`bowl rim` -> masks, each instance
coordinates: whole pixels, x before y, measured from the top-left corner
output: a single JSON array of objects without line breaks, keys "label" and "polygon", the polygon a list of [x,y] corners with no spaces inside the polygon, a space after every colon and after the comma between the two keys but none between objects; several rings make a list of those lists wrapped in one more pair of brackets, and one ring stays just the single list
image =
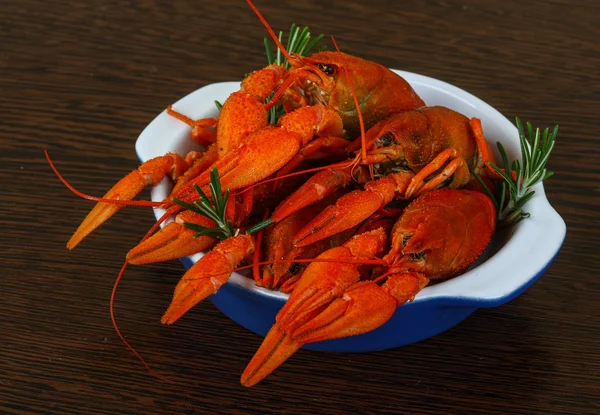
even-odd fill
[{"label": "bowl rim", "polygon": [[[482,263],[455,278],[426,287],[416,296],[412,304],[434,301],[449,305],[484,307],[492,307],[509,301],[528,288],[546,270],[558,253],[566,237],[566,223],[550,204],[545,194],[543,184],[539,183],[533,188],[535,194],[524,207],[532,215],[511,229],[511,237],[497,252]],[[499,141],[520,155],[518,131],[510,121],[490,105],[466,91],[441,80],[410,72],[391,69],[408,81],[419,94],[421,89],[434,94],[440,94],[440,99],[451,99],[462,106],[461,112],[470,117],[476,116],[480,118],[485,129],[486,123],[494,124],[503,134]],[[136,141],[135,148],[138,158],[142,162],[170,151],[176,151],[184,155],[196,146],[188,139],[190,127],[172,118],[164,110],[143,130]],[[217,115],[214,100],[224,101],[231,92],[239,89],[240,82],[220,82],[203,86],[180,99],[172,106],[193,118],[213,117]],[[261,296],[284,303],[290,295],[256,286],[254,280],[234,272],[228,282]],[[152,201],[161,201],[168,195],[170,184],[166,178],[151,190]],[[202,257],[203,252],[189,257],[184,263],[195,262]],[[153,211],[156,218],[160,218],[166,210],[158,208]],[[428,105],[437,104],[425,101]]]}]

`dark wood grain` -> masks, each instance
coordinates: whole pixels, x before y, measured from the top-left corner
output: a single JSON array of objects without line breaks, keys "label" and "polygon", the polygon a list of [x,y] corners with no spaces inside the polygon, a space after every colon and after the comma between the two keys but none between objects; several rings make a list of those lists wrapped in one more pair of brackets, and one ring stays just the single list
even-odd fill
[{"label": "dark wood grain", "polygon": [[262,340],[229,320],[206,301],[173,328],[158,323],[184,267],[177,262],[129,268],[118,291],[116,315],[123,332],[157,373],[177,381],[173,384],[153,379],[115,335],[108,313],[109,294],[125,253],[154,222],[150,210],[128,207],[71,253],[64,245],[91,205],[68,192],[52,173],[42,154],[47,148],[64,175],[78,188],[98,196],[138,163],[132,146],[142,128],[169,104],[204,84],[240,79],[244,74],[265,65],[262,41],[265,31],[243,0],[201,1],[94,1],[46,2],[31,0],[5,0],[0,8],[0,294],[0,412],[8,414],[177,414],[206,413],[251,414],[347,413],[468,414],[593,414],[600,413],[599,228],[600,64],[600,3],[559,0],[529,1],[403,1],[256,1],[275,29],[287,29],[292,22],[309,25],[314,33],[334,34],[343,50],[397,68],[439,78],[475,94],[512,119],[516,116],[540,126],[559,124],[562,132],[548,167],[557,174],[546,183],[547,197],[567,222],[568,232],[564,247],[546,274],[523,295],[502,307],[479,310],[455,328],[422,343],[377,353],[338,354],[301,351],[256,388],[246,389],[239,385],[239,375]]}]

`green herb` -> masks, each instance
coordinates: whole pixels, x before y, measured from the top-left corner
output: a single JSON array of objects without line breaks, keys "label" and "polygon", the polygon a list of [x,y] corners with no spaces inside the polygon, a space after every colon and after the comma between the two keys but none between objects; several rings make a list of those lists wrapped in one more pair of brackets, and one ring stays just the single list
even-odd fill
[{"label": "green herb", "polygon": [[[288,34],[286,49],[290,55],[295,53],[304,57],[313,50],[325,36],[321,34],[312,39],[308,27],[300,28],[293,23]],[[269,39],[265,37],[264,42],[268,64],[273,64],[282,65],[287,69],[291,69],[290,65],[277,47],[275,56],[272,50],[273,47]],[[268,119],[270,124],[275,125],[284,112],[283,106],[278,104],[269,110]],[[283,32],[279,31],[278,40],[283,43]],[[222,104],[215,100],[215,104],[220,112]],[[319,52],[325,50],[326,46],[322,44],[318,49]],[[267,103],[272,99],[274,92],[266,99],[265,103]]]},{"label": "green herb", "polygon": [[[199,195],[199,200],[192,203],[185,202],[177,198],[173,198],[173,201],[190,210],[207,217],[215,222],[217,226],[213,228],[208,228],[194,223],[184,222],[182,225],[196,231],[195,238],[205,235],[209,235],[218,239],[223,240],[236,235],[240,230],[234,230],[232,223],[226,219],[226,208],[230,192],[228,188],[223,195],[217,167],[214,167],[210,173],[210,182],[209,187],[211,192],[212,202],[197,184],[193,185]],[[253,226],[246,231],[247,234],[253,234],[272,224],[271,219],[268,219]]]},{"label": "green herb", "polygon": [[254,225],[246,230],[246,233],[251,234],[255,233],[269,226],[273,223],[271,218],[268,218],[259,223]]},{"label": "green herb", "polygon": [[541,135],[539,127],[534,131],[531,123],[527,123],[527,138],[521,121],[516,117],[516,122],[519,134],[522,157],[520,161],[515,159],[510,164],[506,152],[501,143],[497,143],[502,160],[504,170],[492,163],[488,163],[504,180],[496,180],[498,184],[496,196],[492,193],[479,176],[475,174],[476,178],[490,196],[496,207],[498,214],[498,219],[500,227],[506,227],[514,225],[522,219],[531,216],[528,212],[523,211],[523,207],[536,192],[530,189],[554,174],[546,169],[546,164],[554,146],[558,131],[557,125],[551,134],[547,127]]},{"label": "green herb", "polygon": [[[323,34],[316,36],[312,41],[308,26],[301,29],[297,25],[292,23],[287,40],[286,49],[290,55],[295,53],[304,57],[315,48],[323,38]],[[290,69],[291,65],[287,61],[278,48],[274,58],[272,51],[272,46],[268,38],[264,37],[264,42],[268,64],[272,64],[283,65],[286,69]],[[284,111],[282,104],[278,104],[269,110],[268,118],[270,124],[276,124],[281,115],[283,115]],[[278,40],[283,44],[283,32],[279,31]],[[318,51],[323,51],[326,47],[323,45],[319,47]],[[265,102],[269,102],[275,93],[273,93]]]},{"label": "green herb", "polygon": [[185,202],[174,197],[173,201],[188,209],[207,217],[214,221],[217,227],[213,228],[209,228],[196,224],[184,221],[183,225],[198,232],[193,237],[199,237],[205,235],[209,235],[221,240],[226,239],[235,235],[232,223],[226,219],[226,208],[229,196],[229,189],[227,189],[223,195],[217,168],[215,166],[210,173],[210,182],[209,186],[212,198],[212,202],[197,184],[193,184],[200,197],[199,200],[192,203]]}]

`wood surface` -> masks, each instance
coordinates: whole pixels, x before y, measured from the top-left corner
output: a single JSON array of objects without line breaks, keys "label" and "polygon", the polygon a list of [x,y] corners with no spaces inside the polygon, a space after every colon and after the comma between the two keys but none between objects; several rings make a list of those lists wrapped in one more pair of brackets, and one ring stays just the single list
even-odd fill
[{"label": "wood surface", "polygon": [[139,241],[155,219],[148,208],[127,208],[71,252],[64,245],[92,204],[75,196],[62,185],[47,164],[42,150],[47,149],[66,178],[81,191],[98,196],[138,164],[133,145],[141,130],[168,105],[201,86],[215,82],[240,80],[244,74],[266,65],[262,40],[267,32],[243,0],[184,1],[68,1],[4,0],[0,6],[0,393],[0,414],[171,414],[216,413],[237,414],[600,414],[599,224],[600,68],[600,2],[559,0],[419,1],[255,1],[275,30],[287,30],[292,22],[310,26],[312,33],[334,34],[342,50],[396,68],[440,79],[473,93],[513,120],[515,116],[541,127],[560,125],[560,135],[548,168],[556,173],[544,186],[549,200],[567,222],[566,243],[544,276],[522,295],[501,307],[479,310],[451,330],[420,343],[383,352],[359,354],[300,351],[261,384],[248,390],[239,384],[240,374],[262,340],[226,318],[207,300],[172,328],[158,322],[184,269],[178,261],[149,266],[129,267],[117,293],[116,314],[121,330],[157,373],[177,382],[169,383],[153,378],[116,336],[109,315],[109,295],[127,250]]}]

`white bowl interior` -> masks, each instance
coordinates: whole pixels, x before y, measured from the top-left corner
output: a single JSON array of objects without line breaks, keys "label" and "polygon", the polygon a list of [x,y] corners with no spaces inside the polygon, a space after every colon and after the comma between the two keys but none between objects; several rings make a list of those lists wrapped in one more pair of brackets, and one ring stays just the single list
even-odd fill
[{"label": "white bowl interior", "polygon": [[[541,272],[559,250],[566,232],[565,223],[548,202],[541,183],[534,188],[536,193],[524,208],[532,215],[504,235],[497,235],[481,258],[465,273],[450,280],[427,287],[417,295],[414,302],[443,298],[498,302],[526,285]],[[467,116],[481,119],[483,130],[494,151],[499,140],[504,146],[510,159],[520,158],[520,150],[518,132],[515,126],[494,108],[469,93],[439,80],[408,72],[394,70],[411,84],[427,105],[442,105],[462,113]],[[136,151],[140,159],[144,161],[171,151],[184,155],[198,146],[189,139],[190,127],[168,115],[164,110],[141,133],[136,143]],[[214,101],[224,102],[231,93],[239,89],[239,82],[225,82],[208,85],[191,93],[174,104],[175,109],[194,119],[218,116]],[[251,279],[234,272],[229,281],[267,296],[283,299],[288,299],[286,294],[257,287]],[[169,180],[163,180],[152,192],[152,200],[159,201],[168,196],[171,186]],[[157,219],[164,213],[164,209],[155,209],[155,215]],[[189,257],[193,261],[198,261],[202,253]]]}]

